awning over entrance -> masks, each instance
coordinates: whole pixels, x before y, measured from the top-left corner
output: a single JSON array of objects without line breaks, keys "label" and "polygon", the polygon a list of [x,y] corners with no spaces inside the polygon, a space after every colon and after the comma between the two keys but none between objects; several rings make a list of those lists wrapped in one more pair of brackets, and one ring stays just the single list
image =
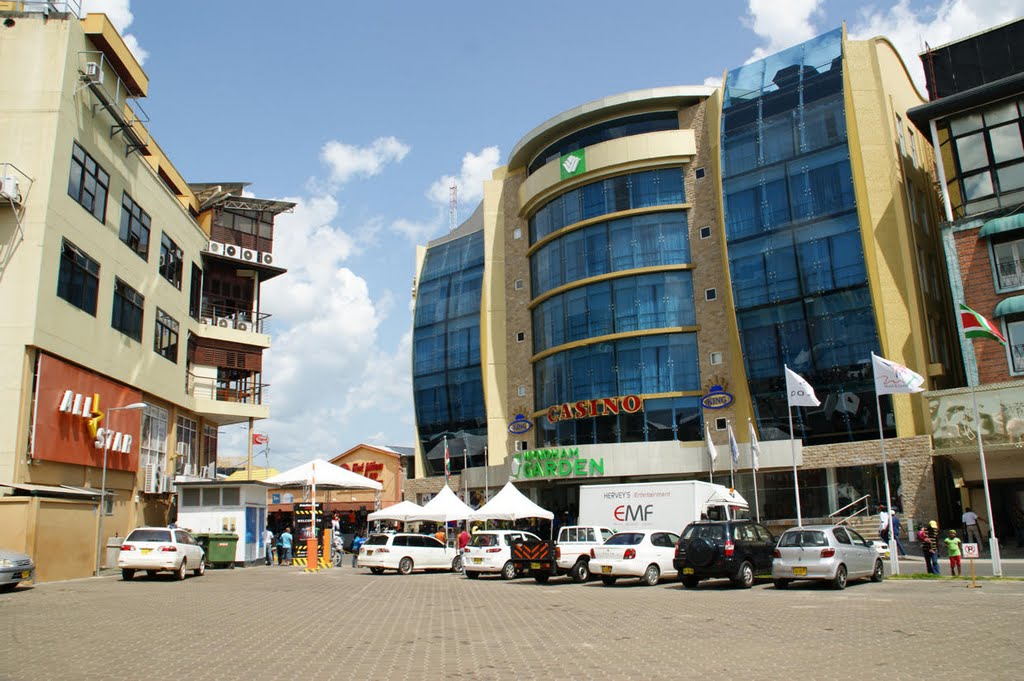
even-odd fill
[{"label": "awning over entrance", "polygon": [[1024,230],[1024,213],[1019,213],[989,220],[985,223],[977,235],[979,239],[1019,230]]},{"label": "awning over entrance", "polygon": [[997,305],[994,311],[994,316],[998,317],[1002,317],[1014,314],[1024,313],[1024,296],[1014,296],[1002,300]]},{"label": "awning over entrance", "polygon": [[[0,483],[1,487],[8,487],[29,496],[76,498],[97,498],[101,496],[100,490],[62,485],[56,486],[27,483]],[[107,490],[107,495],[113,494],[111,490]]]}]

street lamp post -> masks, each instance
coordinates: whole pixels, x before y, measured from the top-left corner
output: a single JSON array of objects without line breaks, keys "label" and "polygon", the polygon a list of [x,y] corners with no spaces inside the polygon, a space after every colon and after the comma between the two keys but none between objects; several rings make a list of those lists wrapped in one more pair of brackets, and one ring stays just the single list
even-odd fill
[{"label": "street lamp post", "polygon": [[[107,465],[110,437],[109,439],[104,432],[103,437],[103,460],[101,480],[101,496],[100,501],[97,507],[98,514],[97,537],[97,550],[95,576],[99,576],[101,568],[102,544],[102,535],[103,518],[105,514],[106,498],[106,481]],[[135,410],[144,408],[149,405],[144,402],[139,402],[119,407],[111,407],[106,410],[107,414],[120,410]]]}]

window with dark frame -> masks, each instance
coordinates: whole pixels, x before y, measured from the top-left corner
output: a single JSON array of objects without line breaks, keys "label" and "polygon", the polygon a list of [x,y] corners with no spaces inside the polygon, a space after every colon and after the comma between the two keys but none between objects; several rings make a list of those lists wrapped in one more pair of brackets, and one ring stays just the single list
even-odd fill
[{"label": "window with dark frame", "polygon": [[199,319],[201,311],[202,301],[202,287],[203,271],[198,265],[192,263],[190,290],[190,296],[189,315],[194,319]]},{"label": "window with dark frame", "polygon": [[141,343],[143,319],[144,297],[138,292],[119,278],[115,278],[115,284],[113,300],[112,327]]},{"label": "window with dark frame", "polygon": [[964,202],[958,209],[969,215],[1017,203],[1024,197],[1024,100],[1008,99],[989,105],[985,108],[954,117],[949,122],[949,129],[956,165],[956,172]]},{"label": "window with dark frame", "polygon": [[140,257],[148,262],[148,251],[150,232],[150,217],[127,193],[123,193],[121,221],[119,232],[119,238]]},{"label": "window with dark frame", "polygon": [[101,222],[105,222],[105,209],[109,185],[109,176],[89,154],[76,142],[73,146],[69,177],[68,194]]},{"label": "window with dark frame", "polygon": [[172,239],[164,232],[161,236],[161,241],[159,265],[159,271],[162,276],[179,290],[181,290],[181,286],[183,262],[183,255],[182,251]]},{"label": "window with dark frame", "polygon": [[57,295],[71,304],[92,315],[96,316],[100,265],[69,241],[63,239],[62,243],[58,278]]},{"label": "window with dark frame", "polygon": [[177,364],[178,354],[179,325],[176,320],[157,306],[156,313],[154,344],[154,350],[157,354]]}]

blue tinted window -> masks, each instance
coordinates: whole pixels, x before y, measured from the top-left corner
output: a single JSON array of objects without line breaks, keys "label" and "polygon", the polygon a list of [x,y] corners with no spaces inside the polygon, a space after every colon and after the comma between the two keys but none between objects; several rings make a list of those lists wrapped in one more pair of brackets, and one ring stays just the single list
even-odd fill
[{"label": "blue tinted window", "polygon": [[682,168],[668,168],[617,176],[597,181],[569,191],[548,202],[535,212],[529,221],[531,243],[535,243],[547,236],[579,221],[625,210],[685,203]]}]

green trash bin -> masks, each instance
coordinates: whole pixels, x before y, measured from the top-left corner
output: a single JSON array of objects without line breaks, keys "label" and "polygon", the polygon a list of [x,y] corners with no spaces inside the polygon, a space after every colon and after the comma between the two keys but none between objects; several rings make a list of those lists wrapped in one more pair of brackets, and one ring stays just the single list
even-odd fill
[{"label": "green trash bin", "polygon": [[233,533],[210,533],[208,536],[208,545],[205,547],[207,564],[217,567],[235,567],[235,558],[238,535]]}]

